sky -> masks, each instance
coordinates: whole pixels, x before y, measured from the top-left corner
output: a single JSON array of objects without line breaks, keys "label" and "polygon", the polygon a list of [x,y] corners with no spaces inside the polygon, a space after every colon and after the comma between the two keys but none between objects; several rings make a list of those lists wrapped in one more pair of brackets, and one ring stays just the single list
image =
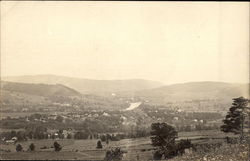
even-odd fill
[{"label": "sky", "polygon": [[249,81],[249,2],[243,2],[127,2],[101,2],[81,1],[77,2],[61,1],[54,2],[50,1],[1,1],[1,76],[31,75],[50,74],[93,79],[145,79],[159,81],[167,84],[196,81],[215,81],[245,83]]}]

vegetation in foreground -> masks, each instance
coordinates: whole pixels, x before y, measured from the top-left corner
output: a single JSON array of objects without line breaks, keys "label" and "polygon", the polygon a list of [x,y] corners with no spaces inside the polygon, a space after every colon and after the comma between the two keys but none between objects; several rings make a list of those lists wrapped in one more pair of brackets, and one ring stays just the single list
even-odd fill
[{"label": "vegetation in foreground", "polygon": [[185,153],[185,154],[181,156],[177,156],[177,157],[170,160],[171,161],[180,161],[184,160],[191,161],[248,161],[250,156],[249,151],[249,146],[247,143],[227,144],[226,143],[221,146],[218,147],[214,145],[206,145],[196,151],[193,151],[189,153]]},{"label": "vegetation in foreground", "polygon": [[240,138],[236,139],[236,144],[232,147],[230,139],[226,136],[227,144],[222,146],[222,143],[216,144],[211,144],[194,145],[188,140],[182,140],[177,144],[175,140],[178,134],[172,126],[165,123],[153,123],[151,127],[152,131],[151,132],[152,135],[151,140],[153,146],[157,147],[154,153],[153,158],[156,160],[161,160],[163,156],[165,160],[173,158],[177,156],[182,156],[186,150],[192,149],[193,154],[187,155],[183,158],[179,157],[178,160],[205,160],[203,161],[212,160],[231,160],[229,161],[238,160],[247,160],[250,158],[249,153],[249,145],[246,143],[249,143],[248,136],[244,136],[244,130],[245,126],[249,131],[249,127],[244,125],[249,123],[245,120],[249,120],[249,113],[250,113],[248,105],[249,104],[249,100],[242,97],[234,98],[232,105],[226,117],[223,121],[224,124],[221,126],[221,130],[226,133],[230,132],[236,134],[240,134]]},{"label": "vegetation in foreground", "polygon": [[[222,131],[227,132],[232,132],[239,135],[240,133],[240,138],[236,139],[236,141],[233,141],[228,138],[224,141],[219,143],[212,143],[208,141],[201,144],[193,144],[188,140],[181,140],[177,143],[175,139],[177,138],[178,134],[173,126],[169,125],[166,123],[153,123],[151,127],[151,137],[152,145],[156,148],[151,148],[152,156],[153,159],[159,160],[163,158],[166,159],[170,159],[174,161],[184,160],[211,161],[209,160],[220,161],[248,161],[249,157],[249,147],[248,143],[250,142],[249,137],[244,135],[244,127],[245,122],[249,116],[248,105],[249,101],[240,97],[241,98],[234,99],[233,105],[229,112],[224,121],[224,125],[222,125]],[[113,149],[109,150],[106,153],[105,159],[110,161],[115,160],[122,160],[124,151],[120,148]],[[16,147],[16,151],[20,154],[29,154],[26,152],[22,152],[23,150],[22,146],[19,143]],[[55,151],[59,151],[63,148],[56,142],[54,142],[54,147]],[[136,160],[148,160],[152,158],[142,158],[136,157]],[[101,150],[101,141],[98,142],[96,148]],[[226,130],[228,129],[235,129],[232,131]],[[242,103],[241,101],[245,101],[247,103]],[[58,155],[58,154],[54,154],[54,157]],[[101,152],[104,153],[104,151]]]}]

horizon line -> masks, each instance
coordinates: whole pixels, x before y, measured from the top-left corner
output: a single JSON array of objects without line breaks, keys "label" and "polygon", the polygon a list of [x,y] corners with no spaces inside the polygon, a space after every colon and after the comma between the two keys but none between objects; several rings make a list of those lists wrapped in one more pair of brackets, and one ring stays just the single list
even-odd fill
[{"label": "horizon line", "polygon": [[242,84],[250,84],[250,82],[232,82],[213,80],[199,80],[185,81],[173,83],[165,83],[161,81],[148,79],[142,78],[133,78],[117,79],[102,79],[86,78],[82,77],[68,76],[64,75],[50,74],[26,74],[24,75],[14,75],[2,76],[1,74],[1,79],[0,79],[1,81],[5,81],[6,80],[2,80],[2,78],[14,77],[18,77],[39,76],[51,76],[66,77],[70,78],[81,79],[97,81],[114,81],[131,80],[143,80],[156,82],[160,83],[164,85],[172,85],[177,84],[194,83],[208,82],[219,83],[225,83]]}]

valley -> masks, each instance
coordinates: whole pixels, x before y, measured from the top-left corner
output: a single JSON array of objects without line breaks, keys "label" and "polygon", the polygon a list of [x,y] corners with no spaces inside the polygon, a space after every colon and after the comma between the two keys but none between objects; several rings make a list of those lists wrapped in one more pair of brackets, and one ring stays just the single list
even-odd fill
[{"label": "valley", "polygon": [[[234,139],[235,135],[226,135],[220,131],[220,127],[225,116],[232,102],[232,98],[239,96],[247,96],[247,84],[238,84],[215,82],[197,82],[169,85],[142,80],[134,80],[116,81],[114,87],[109,86],[115,81],[96,81],[88,80],[92,84],[91,86],[82,79],[74,86],[75,79],[56,76],[47,76],[28,76],[9,78],[5,78],[1,83],[1,112],[0,118],[1,158],[8,159],[12,159],[16,157],[15,144],[7,144],[6,141],[16,137],[17,143],[22,144],[24,151],[19,157],[23,159],[41,159],[43,157],[50,159],[58,159],[62,158],[67,159],[102,160],[106,152],[110,148],[120,147],[127,152],[124,155],[124,160],[130,160],[139,155],[141,160],[152,159],[153,148],[150,141],[151,129],[152,123],[159,122],[164,122],[174,127],[178,133],[177,141],[181,139],[190,139],[194,145],[209,143],[215,144],[224,142],[226,136]],[[50,147],[55,141],[59,142],[63,147],[62,151],[64,155],[59,155]],[[31,152],[26,151],[30,143],[34,143],[37,149],[33,158]],[[102,141],[103,149],[96,149],[96,144],[98,140]],[[141,84],[138,88],[130,87],[131,83],[137,87],[137,83]],[[98,88],[101,83],[103,88]]]}]

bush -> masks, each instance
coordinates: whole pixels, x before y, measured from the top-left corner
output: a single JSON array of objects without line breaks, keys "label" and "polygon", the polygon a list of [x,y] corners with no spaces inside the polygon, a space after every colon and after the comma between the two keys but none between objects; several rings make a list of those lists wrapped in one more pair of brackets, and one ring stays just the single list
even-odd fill
[{"label": "bush", "polygon": [[16,147],[16,151],[19,152],[23,150],[23,146],[22,148],[21,144],[18,144]]},{"label": "bush", "polygon": [[67,136],[67,139],[71,139],[72,137],[71,133],[70,135],[69,133]]},{"label": "bush", "polygon": [[62,148],[60,144],[56,142],[54,142],[54,147],[55,151],[60,151]]},{"label": "bush", "polygon": [[184,154],[186,148],[191,148],[192,146],[191,141],[189,139],[185,140],[184,139],[180,140],[180,141],[177,145],[177,149],[176,149],[178,153],[182,155],[183,154]]},{"label": "bush", "polygon": [[161,160],[163,154],[162,153],[160,150],[156,150],[153,154],[153,159],[156,160]]},{"label": "bush", "polygon": [[105,156],[104,161],[121,161],[123,157],[123,153],[126,153],[123,151],[118,147],[114,149],[112,149],[107,151]]},{"label": "bush", "polygon": [[239,138],[226,137],[226,140],[228,144],[236,144],[240,142]]},{"label": "bush", "polygon": [[102,149],[102,144],[100,140],[97,142],[97,147],[95,148],[99,149]]},{"label": "bush", "polygon": [[101,135],[100,138],[102,142],[103,140],[103,142],[107,140],[107,139],[105,135]]},{"label": "bush", "polygon": [[32,142],[29,147],[30,152],[31,151],[34,151],[35,150],[35,146]]},{"label": "bush", "polygon": [[163,154],[164,152],[164,155],[165,159],[169,159],[174,157],[178,155],[178,149],[177,144],[171,144],[173,145],[169,145],[165,148]]}]

